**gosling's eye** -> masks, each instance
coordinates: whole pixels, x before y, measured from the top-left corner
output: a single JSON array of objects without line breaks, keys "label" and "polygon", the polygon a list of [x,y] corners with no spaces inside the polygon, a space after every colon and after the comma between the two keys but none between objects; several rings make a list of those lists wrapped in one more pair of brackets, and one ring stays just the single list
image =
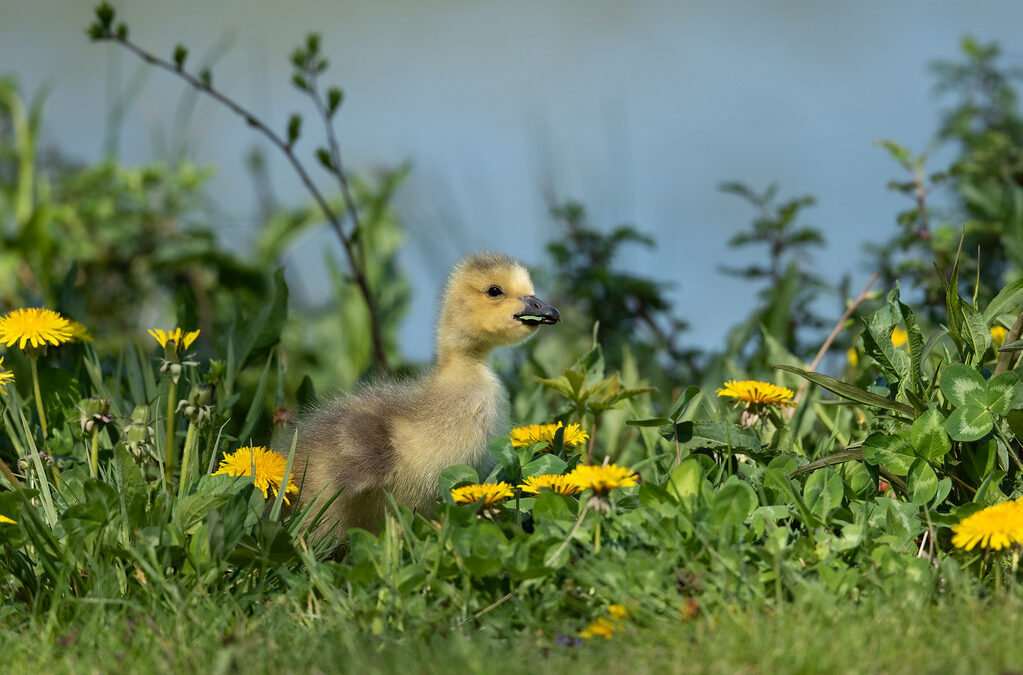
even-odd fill
[{"label": "gosling's eye", "polygon": [[492,298],[496,298],[505,294],[500,287],[496,286],[492,286],[487,290],[487,294]]}]

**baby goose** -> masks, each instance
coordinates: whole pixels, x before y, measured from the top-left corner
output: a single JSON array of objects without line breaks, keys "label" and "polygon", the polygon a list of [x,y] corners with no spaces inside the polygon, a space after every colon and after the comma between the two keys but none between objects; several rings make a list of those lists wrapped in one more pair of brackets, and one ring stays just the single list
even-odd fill
[{"label": "baby goose", "polygon": [[485,475],[491,465],[487,447],[490,440],[506,431],[506,393],[486,360],[494,348],[519,342],[533,334],[539,325],[558,323],[559,311],[535,297],[529,273],[522,265],[501,254],[478,254],[459,263],[450,275],[438,319],[435,363],[430,373],[418,380],[377,383],[323,406],[299,425],[294,467],[296,483],[301,486],[300,504],[316,500],[311,513],[341,490],[322,518],[318,531],[340,535],[353,526],[379,531],[386,510],[385,490],[399,503],[427,515],[434,509],[438,477],[444,468],[456,464],[469,464]]}]

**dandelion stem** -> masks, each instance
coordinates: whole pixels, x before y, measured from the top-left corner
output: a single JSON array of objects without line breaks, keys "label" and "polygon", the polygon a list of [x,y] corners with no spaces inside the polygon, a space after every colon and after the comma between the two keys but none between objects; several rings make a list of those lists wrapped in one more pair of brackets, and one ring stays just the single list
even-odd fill
[{"label": "dandelion stem", "polygon": [[545,567],[551,567],[556,559],[567,546],[578,530],[586,514],[590,507],[589,501],[588,500],[585,507],[584,507],[572,529],[566,538],[559,547],[544,563]]},{"label": "dandelion stem", "polygon": [[37,363],[38,356],[34,353],[30,353],[30,365],[33,382],[33,388],[36,405],[42,431],[43,439],[47,438],[48,432],[47,425],[39,382]]},{"label": "dandelion stem", "polygon": [[186,482],[191,466],[191,459],[194,445],[197,439],[197,428],[195,423],[190,421],[187,429],[181,470],[181,474],[178,491],[179,500],[184,494]]},{"label": "dandelion stem", "polygon": [[167,488],[169,494],[173,495],[173,477],[175,462],[175,444],[174,440],[175,426],[175,417],[174,415],[177,384],[172,377],[169,382],[168,391],[166,419],[166,439],[164,469],[165,481]]},{"label": "dandelion stem", "polygon": [[98,478],[98,448],[99,426],[98,424],[94,424],[91,434],[90,470],[91,476],[94,478]]}]

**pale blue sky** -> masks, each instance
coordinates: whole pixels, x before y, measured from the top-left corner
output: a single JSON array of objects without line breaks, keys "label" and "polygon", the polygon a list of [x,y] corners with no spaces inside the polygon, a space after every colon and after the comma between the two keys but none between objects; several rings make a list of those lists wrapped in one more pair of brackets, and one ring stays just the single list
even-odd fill
[{"label": "pale blue sky", "polygon": [[[544,261],[543,246],[555,231],[544,206],[544,186],[589,205],[594,223],[608,227],[627,220],[658,238],[657,250],[635,249],[622,263],[674,284],[679,312],[694,324],[687,340],[706,348],[719,344],[736,314],[753,303],[744,285],[715,271],[729,254],[724,242],[752,216],[745,204],[716,190],[721,180],[742,180],[759,189],[776,180],[784,196],[811,193],[819,200],[805,220],[824,229],[830,244],[816,262],[834,278],[848,271],[859,285],[870,273],[863,268],[862,242],[889,236],[901,200],[884,189],[897,170],[873,141],[890,137],[918,150],[927,147],[938,121],[926,65],[935,58],[956,58],[961,35],[1002,42],[1010,64],[1023,65],[1019,42],[1023,17],[1022,2],[865,1],[661,2],[594,0],[500,3],[475,0],[371,2],[230,0],[161,2],[115,1],[137,41],[167,55],[179,40],[197,57],[224,38],[228,48],[214,70],[216,83],[279,127],[304,102],[288,83],[287,55],[309,30],[320,31],[332,66],[327,75],[346,89],[338,130],[350,166],[359,170],[411,161],[415,169],[398,202],[411,236],[403,261],[415,281],[418,302],[405,328],[404,344],[411,359],[429,357],[433,302],[450,262],[480,248],[499,249],[535,265]],[[113,74],[127,82],[138,64],[113,46],[90,44],[84,34],[94,3],[80,0],[0,0],[0,73],[15,73],[27,92],[50,85],[44,139],[82,160],[101,157]],[[255,203],[242,158],[258,138],[227,112],[204,100],[186,133],[196,162],[217,167],[209,192],[225,215],[224,236],[242,249],[249,238]],[[153,131],[169,129],[184,87],[168,74],[153,72],[124,123],[120,158],[133,164],[162,158]],[[323,244],[335,245],[327,234],[305,240],[291,255],[293,277],[301,265],[304,289],[315,296]],[[271,168],[279,196],[294,204],[305,196],[289,169],[276,158]]]}]

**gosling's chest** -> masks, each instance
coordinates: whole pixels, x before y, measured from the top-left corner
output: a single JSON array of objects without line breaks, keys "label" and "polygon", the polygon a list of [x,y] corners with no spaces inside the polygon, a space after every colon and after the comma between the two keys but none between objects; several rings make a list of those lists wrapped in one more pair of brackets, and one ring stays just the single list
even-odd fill
[{"label": "gosling's chest", "polygon": [[507,430],[507,397],[499,382],[488,378],[475,386],[455,388],[437,387],[430,392],[431,399],[423,409],[426,414],[416,416],[396,430],[400,438],[395,439],[408,466],[413,467],[424,476],[437,476],[445,467],[457,464],[466,464],[478,467],[487,464],[489,441]]}]

